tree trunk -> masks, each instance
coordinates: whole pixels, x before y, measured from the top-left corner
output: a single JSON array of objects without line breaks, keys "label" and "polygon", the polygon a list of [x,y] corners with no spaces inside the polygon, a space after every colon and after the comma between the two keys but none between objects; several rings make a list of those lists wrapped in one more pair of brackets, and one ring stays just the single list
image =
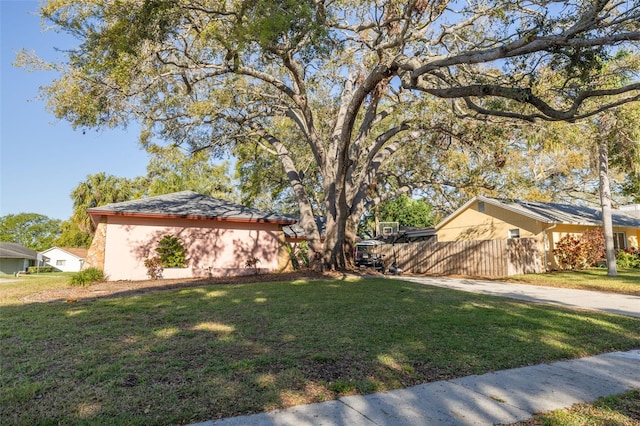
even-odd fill
[{"label": "tree trunk", "polygon": [[348,238],[347,235],[348,209],[344,204],[344,200],[341,201],[339,197],[336,201],[335,215],[329,215],[327,218],[327,223],[325,241],[324,260],[325,268],[332,270],[344,270],[348,265],[348,256],[345,251],[349,245],[347,242]]},{"label": "tree trunk", "polygon": [[[599,184],[602,213],[602,218],[605,242],[606,256],[608,276],[617,276],[616,256],[614,246],[612,218],[611,205],[611,192],[608,171],[608,145],[606,137],[607,131],[600,131],[598,169],[599,167]],[[601,130],[605,130],[606,124],[601,124]]]}]

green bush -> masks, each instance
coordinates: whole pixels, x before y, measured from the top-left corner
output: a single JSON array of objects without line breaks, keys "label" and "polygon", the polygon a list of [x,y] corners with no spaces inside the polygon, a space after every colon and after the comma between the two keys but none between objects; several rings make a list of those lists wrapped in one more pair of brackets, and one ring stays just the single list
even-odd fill
[{"label": "green bush", "polygon": [[618,267],[628,269],[640,269],[640,250],[636,249],[626,249],[624,250],[619,250],[616,255],[616,263]]},{"label": "green bush", "polygon": [[50,273],[58,271],[55,267],[51,266],[42,266],[38,267],[34,266],[30,266],[31,267],[28,267],[27,271],[29,274],[44,273]]},{"label": "green bush", "polygon": [[186,261],[186,251],[182,243],[178,237],[169,235],[165,235],[159,242],[159,246],[155,249],[159,256],[163,268],[181,268],[185,267]]},{"label": "green bush", "polygon": [[98,282],[104,281],[104,276],[103,271],[96,268],[89,268],[75,274],[71,277],[70,284],[74,286],[86,286]]},{"label": "green bush", "polygon": [[296,244],[287,244],[287,248],[292,265],[293,269],[296,270],[309,269],[308,246],[307,241],[304,241]]}]

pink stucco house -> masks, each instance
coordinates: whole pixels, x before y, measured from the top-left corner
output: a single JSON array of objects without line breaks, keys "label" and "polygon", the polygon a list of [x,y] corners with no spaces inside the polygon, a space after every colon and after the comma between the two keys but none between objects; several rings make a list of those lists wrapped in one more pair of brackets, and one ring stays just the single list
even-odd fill
[{"label": "pink stucco house", "polygon": [[144,261],[155,256],[158,243],[165,235],[178,237],[186,250],[186,267],[164,269],[162,278],[184,278],[249,274],[256,270],[247,267],[247,260],[258,259],[256,266],[261,272],[271,272],[285,269],[289,263],[283,227],[294,224],[296,220],[286,216],[262,211],[189,191],[184,191],[171,194],[119,203],[115,203],[87,210],[97,229],[84,266],[102,269],[108,281],[149,279]]}]

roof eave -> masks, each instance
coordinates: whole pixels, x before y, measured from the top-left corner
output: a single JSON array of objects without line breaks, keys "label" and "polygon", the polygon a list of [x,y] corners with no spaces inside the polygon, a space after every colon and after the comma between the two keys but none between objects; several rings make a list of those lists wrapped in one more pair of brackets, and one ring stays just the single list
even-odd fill
[{"label": "roof eave", "polygon": [[159,213],[122,212],[118,211],[92,210],[88,208],[87,212],[93,220],[94,224],[98,224],[102,216],[110,216],[133,217],[147,219],[176,219],[199,220],[203,220],[238,223],[266,223],[286,225],[291,225],[296,223],[296,220],[282,219],[256,218],[246,219],[248,218],[229,217],[194,215],[186,215]]},{"label": "roof eave", "polygon": [[512,212],[546,224],[560,224],[560,222],[549,220],[541,217],[518,209],[494,199],[482,196],[476,196],[468,201],[437,225],[435,227],[436,231],[437,231],[467,209],[476,201],[481,201]]},{"label": "roof eave", "polygon": [[46,253],[54,249],[57,249],[74,257],[80,260],[84,259],[83,257],[79,256],[76,254],[57,246],[55,246],[41,252],[39,253],[42,254]]}]

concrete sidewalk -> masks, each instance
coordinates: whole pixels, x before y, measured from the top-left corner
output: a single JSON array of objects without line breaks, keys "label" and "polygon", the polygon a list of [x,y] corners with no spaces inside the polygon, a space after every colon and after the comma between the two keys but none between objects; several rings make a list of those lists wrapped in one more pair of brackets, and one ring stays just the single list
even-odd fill
[{"label": "concrete sidewalk", "polygon": [[468,279],[462,279],[443,277],[398,276],[392,278],[429,285],[477,293],[510,298],[532,302],[545,303],[562,306],[570,308],[594,310],[636,317],[640,317],[640,297],[629,295],[572,289],[559,288],[509,283]]},{"label": "concrete sidewalk", "polygon": [[616,352],[585,358],[513,369],[414,386],[410,388],[361,396],[351,396],[328,402],[294,407],[270,412],[198,423],[197,426],[330,425],[360,426],[381,425],[399,426],[438,425],[490,425],[516,422],[531,418],[535,413],[567,407],[579,402],[591,401],[603,396],[621,393],[633,389],[640,389],[640,349],[627,352]]}]

